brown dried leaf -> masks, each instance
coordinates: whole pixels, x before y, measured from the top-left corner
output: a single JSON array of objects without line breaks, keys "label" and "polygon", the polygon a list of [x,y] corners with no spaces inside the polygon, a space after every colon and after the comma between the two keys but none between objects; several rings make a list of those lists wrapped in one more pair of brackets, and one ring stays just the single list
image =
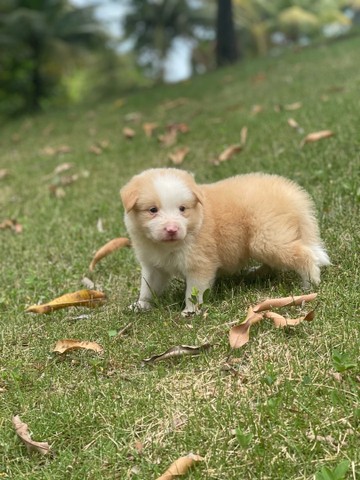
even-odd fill
[{"label": "brown dried leaf", "polygon": [[264,317],[271,319],[273,322],[276,328],[281,328],[289,326],[295,326],[299,324],[303,321],[311,321],[313,320],[315,315],[313,310],[306,315],[302,317],[296,318],[297,319],[286,318],[281,315],[274,312],[268,311],[264,313]]},{"label": "brown dried leaf", "polygon": [[0,169],[0,180],[1,180],[8,176],[9,175],[9,171],[6,169]]},{"label": "brown dried leaf", "polygon": [[146,136],[147,137],[149,138],[153,136],[154,129],[155,130],[158,126],[158,124],[153,122],[148,122],[143,124],[143,129]]},{"label": "brown dried leaf", "polygon": [[59,199],[64,198],[66,194],[65,190],[61,187],[54,185],[50,185],[49,187],[50,193]]},{"label": "brown dried leaf", "polygon": [[234,144],[236,145],[232,145],[227,148],[219,155],[218,160],[220,163],[228,160],[236,153],[241,151],[242,149],[242,145],[240,144]]},{"label": "brown dried leaf", "polygon": [[189,468],[196,462],[204,460],[201,456],[194,454],[190,453],[187,455],[179,458],[174,462],[171,465],[161,476],[156,479],[159,480],[172,480],[177,476],[181,476],[186,474]]},{"label": "brown dried leaf", "polygon": [[177,131],[176,129],[172,129],[163,134],[158,136],[158,139],[162,146],[167,147],[171,146],[176,143],[177,139]]},{"label": "brown dried leaf", "polygon": [[307,143],[311,143],[334,136],[336,134],[332,131],[328,130],[321,130],[323,131],[314,132],[309,134],[305,137],[301,143],[301,145],[303,145]]},{"label": "brown dried leaf", "polygon": [[98,353],[102,353],[103,349],[98,343],[94,342],[86,341],[82,341],[71,339],[58,340],[53,350],[55,352],[62,354],[67,352],[71,350],[80,349],[92,350]]},{"label": "brown dried leaf", "polygon": [[313,293],[305,295],[297,296],[282,297],[280,298],[268,299],[253,307],[254,312],[261,312],[273,308],[289,306],[294,305],[300,305],[304,302],[312,301],[317,297],[317,293]]},{"label": "brown dried leaf", "polygon": [[178,165],[182,164],[187,154],[189,153],[190,149],[187,147],[181,147],[176,150],[168,155],[169,159],[171,160],[173,164]]},{"label": "brown dried leaf", "polygon": [[245,126],[241,129],[240,136],[240,144],[243,148],[245,146],[247,139],[248,132],[248,128],[249,127]]},{"label": "brown dried leaf", "polygon": [[102,154],[103,150],[98,146],[94,144],[90,146],[88,151],[91,153],[93,153],[97,155],[98,155]]},{"label": "brown dried leaf", "polygon": [[295,102],[291,104],[284,105],[284,109],[288,111],[293,111],[301,108],[302,107],[302,103],[300,102]]},{"label": "brown dried leaf", "polygon": [[166,351],[162,353],[148,358],[143,360],[144,363],[154,363],[158,361],[165,360],[170,358],[183,356],[186,355],[198,355],[202,352],[210,348],[212,344],[206,343],[200,346],[195,346],[181,345],[172,347]]},{"label": "brown dried leaf", "polygon": [[17,415],[12,418],[12,422],[14,426],[16,433],[26,446],[28,452],[34,452],[34,451],[38,452],[42,455],[48,454],[50,450],[50,445],[46,442],[37,442],[32,440],[30,434],[28,430],[28,425],[20,420],[20,417]]},{"label": "brown dried leaf", "polygon": [[27,308],[25,312],[37,313],[41,314],[45,313],[49,313],[55,310],[69,307],[74,306],[88,307],[93,308],[98,306],[104,303],[106,297],[104,293],[94,290],[82,290],[75,292],[66,294],[51,301],[46,304],[38,305],[33,305]]},{"label": "brown dried leaf", "polygon": [[101,259],[115,251],[121,248],[130,246],[130,240],[124,237],[120,237],[112,240],[108,242],[104,245],[96,252],[94,257],[89,266],[89,270],[92,271],[94,270],[95,266]]},{"label": "brown dried leaf", "polygon": [[126,139],[132,139],[136,134],[136,133],[133,129],[128,127],[124,127],[122,132]]},{"label": "brown dried leaf", "polygon": [[166,126],[166,128],[168,131],[173,130],[175,130],[180,133],[188,133],[190,130],[189,126],[185,123],[171,123]]},{"label": "brown dried leaf", "polygon": [[253,105],[251,111],[251,113],[255,115],[263,111],[263,106],[259,105]]},{"label": "brown dried leaf", "polygon": [[66,171],[67,171],[73,167],[73,163],[66,162],[57,166],[54,170],[53,174],[56,175],[57,175]]},{"label": "brown dried leaf", "polygon": [[18,234],[22,233],[23,229],[22,225],[19,223],[18,223],[16,219],[5,219],[4,221],[0,223],[0,229],[9,229],[13,231],[14,233]]},{"label": "brown dried leaf", "polygon": [[256,323],[263,319],[263,314],[259,313],[255,313],[252,307],[250,307],[246,318],[244,322],[231,328],[229,334],[229,341],[231,348],[239,348],[244,345],[249,341],[249,331],[251,326]]},{"label": "brown dried leaf", "polygon": [[292,128],[296,130],[297,132],[302,134],[304,131],[302,127],[297,123],[295,119],[291,118],[290,117],[287,121],[288,125]]},{"label": "brown dried leaf", "polygon": [[73,150],[67,145],[63,145],[56,147],[52,147],[48,146],[44,147],[41,151],[42,154],[49,156],[54,156],[58,154],[66,154],[71,152]]}]

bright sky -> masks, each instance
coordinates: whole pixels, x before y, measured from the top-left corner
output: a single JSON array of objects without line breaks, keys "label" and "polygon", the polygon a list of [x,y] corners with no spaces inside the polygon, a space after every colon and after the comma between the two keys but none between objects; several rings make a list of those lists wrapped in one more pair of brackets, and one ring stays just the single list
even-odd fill
[{"label": "bright sky", "polygon": [[[95,11],[98,18],[104,23],[105,27],[115,38],[119,38],[122,34],[121,22],[127,10],[126,1],[116,0],[103,0],[102,2],[98,0],[70,0],[73,4],[78,6],[97,5]],[[175,82],[183,80],[187,78],[191,75],[191,48],[189,43],[180,40],[175,42],[166,62],[165,67],[165,77],[168,82]],[[120,48],[120,51],[126,51],[126,44]]]}]

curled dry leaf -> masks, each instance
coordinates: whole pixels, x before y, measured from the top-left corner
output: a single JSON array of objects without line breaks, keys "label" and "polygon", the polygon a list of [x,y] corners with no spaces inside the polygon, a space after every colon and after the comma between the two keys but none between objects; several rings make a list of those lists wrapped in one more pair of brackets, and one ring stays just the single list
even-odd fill
[{"label": "curled dry leaf", "polygon": [[299,324],[303,321],[312,321],[314,318],[314,311],[310,311],[309,313],[302,317],[296,318],[297,319],[286,318],[283,316],[274,312],[268,311],[264,313],[265,317],[270,319],[274,321],[273,322],[276,328],[281,328],[289,326],[295,326]]},{"label": "curled dry leaf", "polygon": [[132,139],[135,135],[136,134],[134,130],[133,129],[128,127],[124,127],[123,130],[123,135],[128,139]]},{"label": "curled dry leaf", "polygon": [[314,300],[318,294],[314,293],[313,294],[291,297],[269,299],[253,307],[249,307],[247,316],[243,323],[234,326],[230,329],[229,336],[229,343],[232,348],[239,348],[244,345],[249,341],[249,335],[250,327],[264,318],[268,318],[272,320],[276,328],[297,325],[303,321],[312,321],[315,315],[314,311],[311,311],[304,316],[294,319],[286,318],[279,314],[268,310],[273,307],[281,307],[295,305],[300,305],[304,302]]},{"label": "curled dry leaf", "polygon": [[211,343],[206,343],[200,346],[191,346],[185,345],[175,346],[162,353],[148,358],[143,360],[143,362],[148,364],[163,360],[170,359],[168,358],[178,357],[186,355],[199,355],[203,351],[207,350],[211,347]]},{"label": "curled dry leaf", "polygon": [[204,460],[201,456],[194,454],[190,453],[187,455],[179,458],[174,462],[170,466],[161,476],[156,479],[159,480],[172,480],[177,476],[181,476],[186,474],[189,468],[196,462]]},{"label": "curled dry leaf", "polygon": [[287,121],[288,125],[292,128],[295,129],[298,133],[302,133],[305,131],[300,126],[295,119],[291,118],[290,117]]},{"label": "curled dry leaf", "polygon": [[234,144],[236,145],[232,145],[225,149],[219,156],[217,160],[220,163],[229,160],[235,154],[241,151],[242,149],[242,145],[240,144]]},{"label": "curled dry leaf", "polygon": [[188,133],[190,129],[188,125],[185,123],[171,123],[166,126],[166,128],[168,131],[175,130],[180,133]]},{"label": "curled dry leaf", "polygon": [[28,425],[20,420],[20,417],[17,415],[12,418],[12,422],[14,426],[16,433],[26,446],[28,452],[38,452],[42,455],[48,454],[50,450],[50,445],[46,442],[37,442],[32,440],[30,434],[28,430]]},{"label": "curled dry leaf", "polygon": [[13,231],[14,233],[18,234],[22,233],[23,229],[22,225],[19,223],[18,223],[16,219],[5,219],[4,221],[0,223],[0,229],[9,229]]},{"label": "curled dry leaf", "polygon": [[288,111],[293,111],[301,108],[302,107],[302,103],[300,102],[295,102],[293,103],[284,105],[284,109]]},{"label": "curled dry leaf", "polygon": [[0,169],[0,180],[1,180],[8,176],[9,175],[9,171],[6,169]]},{"label": "curled dry leaf", "polygon": [[305,294],[307,295],[295,296],[284,297],[278,298],[268,299],[258,304],[253,308],[254,312],[260,312],[274,308],[289,306],[296,305],[300,305],[304,302],[312,301],[317,297],[317,293]]},{"label": "curled dry leaf", "polygon": [[153,136],[153,134],[154,130],[158,127],[158,123],[148,122],[143,124],[143,129],[146,136],[147,137],[149,138]]},{"label": "curled dry leaf", "polygon": [[246,344],[249,340],[249,331],[251,326],[256,323],[263,319],[263,314],[259,313],[255,313],[251,306],[248,311],[248,314],[244,322],[231,328],[229,334],[229,341],[231,348],[239,348]]},{"label": "curled dry leaf", "polygon": [[240,136],[240,144],[243,148],[245,146],[247,139],[248,132],[248,128],[249,127],[245,126],[241,129]]},{"label": "curled dry leaf", "polygon": [[333,131],[329,130],[321,130],[323,131],[314,132],[309,134],[305,137],[301,143],[301,145],[303,145],[307,143],[311,143],[334,136],[335,134]]},{"label": "curled dry leaf", "polygon": [[99,146],[94,144],[95,145],[91,145],[88,150],[89,152],[90,153],[94,153],[96,155],[101,155],[103,150]]},{"label": "curled dry leaf", "polygon": [[39,313],[37,314],[49,313],[56,310],[73,306],[77,306],[94,308],[100,305],[105,301],[106,297],[104,293],[99,291],[93,290],[81,290],[76,292],[66,294],[51,301],[46,304],[38,305],[33,305],[27,308],[24,312]]},{"label": "curled dry leaf", "polygon": [[263,106],[259,105],[253,105],[251,109],[251,113],[255,115],[263,111]]},{"label": "curled dry leaf", "polygon": [[73,163],[66,162],[57,166],[54,170],[53,174],[56,175],[57,175],[66,171],[67,171],[73,167]]},{"label": "curled dry leaf", "polygon": [[174,165],[178,165],[182,164],[187,154],[189,153],[190,149],[187,147],[181,147],[168,155],[169,159],[171,160]]},{"label": "curled dry leaf", "polygon": [[71,152],[73,150],[67,145],[61,145],[57,147],[52,147],[48,146],[44,147],[41,151],[42,154],[49,156],[54,156],[58,154],[66,154]]},{"label": "curled dry leaf", "polygon": [[177,131],[176,129],[172,129],[163,134],[158,136],[158,139],[162,146],[167,147],[171,146],[175,144],[177,140]]},{"label": "curled dry leaf", "polygon": [[92,271],[94,270],[95,266],[101,259],[115,251],[121,248],[128,247],[130,246],[130,240],[124,237],[120,237],[112,240],[108,242],[104,245],[96,252],[94,257],[89,266],[89,270]]},{"label": "curled dry leaf", "polygon": [[62,354],[67,352],[71,350],[80,349],[92,350],[98,353],[102,353],[103,349],[98,343],[94,342],[86,341],[82,341],[71,339],[58,340],[53,350],[55,352]]}]

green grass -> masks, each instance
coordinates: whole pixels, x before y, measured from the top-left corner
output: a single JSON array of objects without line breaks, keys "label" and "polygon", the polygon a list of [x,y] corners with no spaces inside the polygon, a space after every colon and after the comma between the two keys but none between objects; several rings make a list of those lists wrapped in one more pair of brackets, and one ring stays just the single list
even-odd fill
[{"label": "green grass", "polygon": [[[0,229],[1,252],[0,301],[1,330],[0,391],[0,478],[55,479],[156,479],[174,459],[191,451],[206,458],[186,475],[190,479],[312,479],[318,471],[333,471],[341,461],[351,461],[345,479],[360,479],[359,324],[359,299],[360,101],[359,38],[324,47],[243,64],[177,85],[150,89],[125,98],[121,108],[114,102],[54,111],[2,125],[0,168],[7,168],[11,174],[0,182],[0,219],[15,218],[24,226],[22,235]],[[286,175],[306,188],[315,200],[323,237],[333,264],[323,271],[314,321],[291,330],[277,330],[267,321],[253,327],[249,344],[233,352],[228,345],[230,323],[243,320],[248,306],[266,297],[300,294],[300,283],[294,274],[283,273],[273,280],[250,284],[239,278],[218,281],[209,300],[207,318],[181,319],[180,314],[185,284],[176,280],[153,312],[134,314],[126,308],[137,297],[140,269],[131,250],[120,250],[100,262],[90,278],[109,295],[107,304],[95,310],[61,310],[48,315],[24,314],[25,307],[83,288],[81,283],[94,252],[109,239],[126,235],[118,190],[132,175],[146,168],[169,165],[167,149],[142,134],[142,121],[158,121],[160,133],[168,122],[187,122],[191,132],[179,136],[178,145],[188,145],[191,150],[182,167],[193,171],[202,183],[240,173],[262,171]],[[215,346],[197,357],[186,357],[144,366],[141,360],[177,344],[199,344],[209,340]],[[75,164],[70,173],[90,173],[65,188],[65,198],[57,199],[49,193],[47,176],[63,161]],[[15,414],[28,423],[34,439],[51,443],[53,456],[29,455],[12,428],[11,418]],[[98,341],[104,348],[104,355],[77,351],[60,357],[51,352],[57,340],[64,338]],[[217,167],[210,162],[226,147],[239,141],[242,126],[249,128],[246,150]],[[331,128],[336,136],[299,148],[305,133]],[[67,144],[73,150],[67,155],[45,156],[41,149]],[[90,146],[105,139],[110,143],[100,156],[89,152]],[[188,102],[173,109],[164,109],[164,102],[186,96]],[[138,134],[131,142],[122,137],[123,126],[132,126]],[[127,113],[138,111],[144,116],[138,125],[125,120]],[[302,109],[274,111],[274,106],[302,102]],[[286,125],[293,116],[305,131],[302,136]],[[110,335],[131,322],[131,327],[118,339]],[[106,230],[101,234],[95,226],[100,217]],[[264,108],[256,116],[250,112],[256,103]],[[140,454],[135,448],[136,441],[144,445]],[[341,369],[341,383],[332,374]],[[85,312],[89,317],[74,319]]]}]

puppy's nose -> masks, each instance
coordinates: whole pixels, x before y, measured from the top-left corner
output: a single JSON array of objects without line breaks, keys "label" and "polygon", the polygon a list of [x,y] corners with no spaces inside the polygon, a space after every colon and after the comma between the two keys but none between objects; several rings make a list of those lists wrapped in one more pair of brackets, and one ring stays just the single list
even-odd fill
[{"label": "puppy's nose", "polygon": [[171,236],[175,236],[177,233],[179,229],[180,228],[176,225],[167,225],[165,228],[166,233],[170,235]]}]

